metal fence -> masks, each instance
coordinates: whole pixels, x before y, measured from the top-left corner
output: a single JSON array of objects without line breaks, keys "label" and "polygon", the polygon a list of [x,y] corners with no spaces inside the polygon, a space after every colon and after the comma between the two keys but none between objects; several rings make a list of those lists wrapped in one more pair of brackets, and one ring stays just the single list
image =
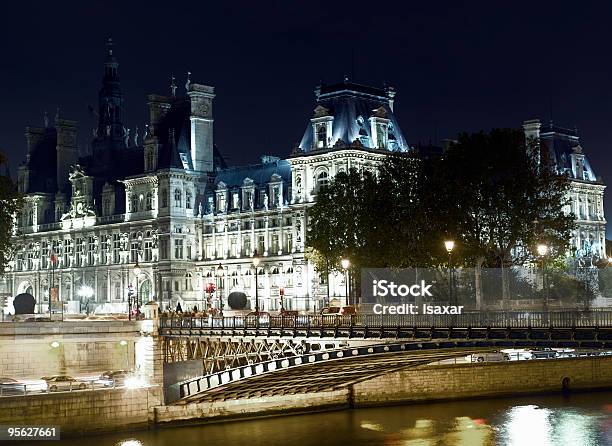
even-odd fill
[{"label": "metal fence", "polygon": [[296,328],[319,328],[352,327],[374,328],[389,327],[422,327],[426,328],[437,327],[446,328],[450,327],[465,328],[564,328],[589,327],[612,328],[612,311],[562,311],[540,312],[523,311],[505,312],[477,312],[454,315],[379,315],[373,314],[339,315],[270,315],[266,314],[241,316],[219,317],[173,315],[160,317],[160,329],[217,329]]}]

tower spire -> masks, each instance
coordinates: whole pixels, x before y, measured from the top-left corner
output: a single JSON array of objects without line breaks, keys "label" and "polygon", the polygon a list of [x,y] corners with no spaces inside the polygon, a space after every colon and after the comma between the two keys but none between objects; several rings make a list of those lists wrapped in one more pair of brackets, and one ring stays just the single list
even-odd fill
[{"label": "tower spire", "polygon": [[118,62],[115,53],[115,44],[112,38],[108,38],[106,45],[106,52],[104,64],[104,74],[102,80],[102,86],[99,92],[99,104],[97,137],[93,145],[95,150],[107,148],[121,148],[125,146],[123,127],[124,127],[122,120],[124,111],[123,97],[120,86],[120,80],[118,72]]}]

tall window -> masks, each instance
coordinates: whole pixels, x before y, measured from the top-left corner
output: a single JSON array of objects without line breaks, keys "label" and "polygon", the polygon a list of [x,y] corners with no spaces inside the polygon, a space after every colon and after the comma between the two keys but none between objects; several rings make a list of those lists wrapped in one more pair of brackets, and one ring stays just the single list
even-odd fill
[{"label": "tall window", "polygon": [[113,263],[120,263],[120,250],[121,246],[120,235],[118,234],[113,234]]},{"label": "tall window", "polygon": [[100,249],[100,263],[102,264],[106,264],[107,262],[107,253],[109,249],[109,244],[107,236],[102,236],[101,240]]},{"label": "tall window", "polygon": [[191,258],[192,260],[192,245],[190,244],[188,244],[186,248],[186,259],[190,260]]},{"label": "tall window", "polygon": [[44,269],[48,267],[49,263],[49,244],[47,241],[43,241],[41,245],[41,267]]},{"label": "tall window", "polygon": [[316,147],[318,148],[322,148],[326,147],[327,139],[327,127],[326,123],[320,123],[316,125]]},{"label": "tall window", "polygon": [[185,205],[186,209],[191,209],[192,207],[192,195],[191,190],[187,190],[186,192]]},{"label": "tall window", "polygon": [[217,196],[217,211],[220,212],[225,212],[226,210],[226,193],[224,192],[219,192]]},{"label": "tall window", "polygon": [[188,291],[193,291],[192,273],[187,273],[185,277],[185,290]]},{"label": "tall window", "polygon": [[111,201],[108,197],[104,199],[103,210],[103,215],[107,216],[111,214]]},{"label": "tall window", "polygon": [[168,205],[168,201],[167,190],[165,189],[161,189],[161,207],[166,208]]},{"label": "tall window", "polygon": [[176,188],[174,193],[175,205],[175,207],[181,207],[182,198],[182,194],[180,189]]},{"label": "tall window", "polygon": [[95,240],[93,236],[89,236],[88,239],[87,261],[87,264],[90,266],[94,265],[96,251]]},{"label": "tall window", "polygon": [[377,137],[377,142],[378,148],[382,149],[386,148],[387,144],[387,127],[385,124],[381,123],[377,123],[376,127]]},{"label": "tall window", "polygon": [[318,174],[316,179],[317,189],[321,189],[320,188],[328,185],[329,180],[327,171],[323,170]]},{"label": "tall window", "polygon": [[161,240],[160,241],[160,258],[163,259],[168,259],[169,255],[168,239],[163,239]]},{"label": "tall window", "polygon": [[237,192],[233,192],[232,195],[232,209],[238,209],[239,207],[239,196]]},{"label": "tall window", "polygon": [[144,244],[144,262],[148,262],[152,261],[152,250],[153,242],[151,241],[145,241]]},{"label": "tall window", "polygon": [[77,267],[82,265],[83,244],[83,239],[81,238],[77,238],[76,241],[76,245],[75,266],[78,266]]},{"label": "tall window", "polygon": [[138,212],[138,196],[135,194],[134,193],[131,197],[131,212],[133,213]]},{"label": "tall window", "polygon": [[131,244],[130,257],[131,262],[133,263],[137,263],[139,259],[139,242],[134,240]]},{"label": "tall window", "polygon": [[149,191],[146,195],[146,210],[151,210],[153,207],[153,202],[152,193],[150,192]]},{"label": "tall window", "polygon": [[183,240],[181,239],[176,239],[174,242],[175,253],[174,257],[177,259],[183,259]]}]

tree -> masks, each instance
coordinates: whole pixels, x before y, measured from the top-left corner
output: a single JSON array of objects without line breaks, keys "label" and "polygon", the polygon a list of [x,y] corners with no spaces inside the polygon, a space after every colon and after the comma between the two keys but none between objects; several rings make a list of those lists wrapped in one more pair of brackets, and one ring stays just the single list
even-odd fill
[{"label": "tree", "polygon": [[478,307],[482,305],[481,280],[481,268],[486,265],[502,267],[502,293],[504,301],[508,298],[507,266],[522,264],[534,258],[533,249],[539,243],[546,243],[554,255],[565,254],[574,224],[573,216],[564,214],[563,207],[567,204],[568,178],[557,171],[547,152],[541,151],[536,141],[526,141],[522,131],[511,129],[494,129],[489,133],[461,134],[458,140],[436,164],[431,190],[436,192],[431,197],[433,209],[438,215],[434,218],[446,233],[455,237],[462,246],[466,263],[475,265],[476,297]]},{"label": "tree", "polygon": [[[4,175],[0,175],[0,273],[4,273],[9,261],[12,259],[13,255],[11,240],[13,224],[14,219],[21,207],[22,201],[13,182],[6,172]],[[0,153],[0,166],[6,165],[6,159],[2,153]]]}]

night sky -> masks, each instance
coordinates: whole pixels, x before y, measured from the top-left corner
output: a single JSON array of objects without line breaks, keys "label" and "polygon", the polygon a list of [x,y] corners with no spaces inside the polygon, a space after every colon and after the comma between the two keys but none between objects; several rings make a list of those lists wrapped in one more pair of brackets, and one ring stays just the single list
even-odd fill
[{"label": "night sky", "polygon": [[[612,2],[408,2],[346,2],[330,1],[241,2],[169,1],[163,3],[115,1],[46,2],[11,2],[11,7],[4,5],[1,29],[2,67],[0,74],[0,149],[8,154],[13,175],[25,155],[24,126],[42,124],[45,109],[52,120],[59,105],[62,117],[79,120],[81,145],[90,137],[94,122],[87,105],[96,105],[102,75],[106,38],[113,36],[130,127],[139,126],[141,135],[147,116],[146,95],[152,93],[169,94],[170,75],[174,73],[181,93],[189,70],[193,81],[215,86],[217,96],[214,103],[215,141],[231,164],[254,163],[262,153],[286,157],[302,135],[314,107],[314,88],[321,80],[333,84],[348,75],[352,81],[381,87],[384,81],[398,90],[395,110],[405,136],[411,144],[434,142],[455,137],[458,132],[503,127],[519,127],[523,120],[538,117],[561,126],[579,129],[582,144],[597,175],[612,183],[612,160],[607,149],[612,136],[611,48],[612,38]],[[606,194],[606,213],[612,216],[612,192]]]}]

